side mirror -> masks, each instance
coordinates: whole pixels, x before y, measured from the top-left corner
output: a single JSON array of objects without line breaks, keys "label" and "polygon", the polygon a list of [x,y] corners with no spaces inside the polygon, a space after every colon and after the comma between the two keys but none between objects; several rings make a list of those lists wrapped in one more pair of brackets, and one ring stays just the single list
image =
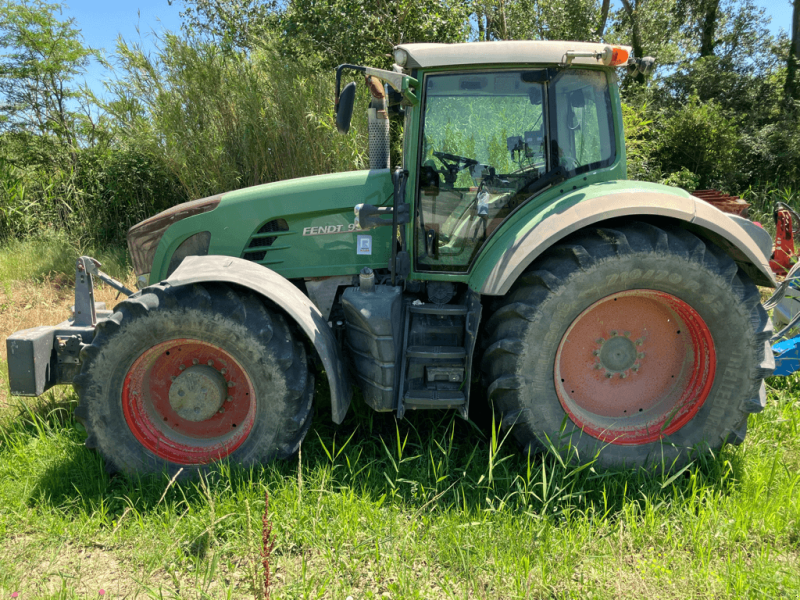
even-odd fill
[{"label": "side mirror", "polygon": [[341,133],[346,134],[349,132],[353,111],[356,87],[355,82],[351,82],[345,86],[340,95],[335,110],[337,130]]}]

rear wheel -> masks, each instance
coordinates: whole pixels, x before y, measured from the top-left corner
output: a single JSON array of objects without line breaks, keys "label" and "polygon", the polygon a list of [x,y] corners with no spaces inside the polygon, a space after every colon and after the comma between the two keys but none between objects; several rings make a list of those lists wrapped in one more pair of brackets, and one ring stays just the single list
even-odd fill
[{"label": "rear wheel", "polygon": [[88,430],[87,446],[97,448],[105,458],[110,470],[130,473],[175,472],[182,468],[187,475],[221,459],[248,465],[288,456],[296,451],[311,421],[313,379],[307,368],[305,350],[281,315],[268,310],[259,298],[222,284],[206,284],[180,287],[155,285],[119,305],[110,319],[100,323],[92,345],[84,350],[82,372],[74,381],[80,400],[75,416]]},{"label": "rear wheel", "polygon": [[772,327],[755,285],[724,252],[682,228],[627,221],[610,227],[581,230],[546,252],[515,284],[486,323],[487,346],[482,363],[489,382],[488,396],[502,416],[502,422],[523,446],[533,449],[552,448],[585,462],[594,458],[603,466],[683,465],[698,451],[716,450],[726,442],[742,443],[749,414],[763,409],[766,397],[763,379],[775,367],[769,343]]}]

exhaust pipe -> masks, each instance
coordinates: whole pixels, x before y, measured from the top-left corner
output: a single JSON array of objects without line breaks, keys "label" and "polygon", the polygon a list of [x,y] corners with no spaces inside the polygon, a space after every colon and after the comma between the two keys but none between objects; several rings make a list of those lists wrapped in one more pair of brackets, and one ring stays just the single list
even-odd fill
[{"label": "exhaust pipe", "polygon": [[384,88],[378,79],[367,75],[366,82],[372,96],[372,100],[368,109],[369,159],[369,169],[390,169],[390,121],[387,113],[386,96]]}]

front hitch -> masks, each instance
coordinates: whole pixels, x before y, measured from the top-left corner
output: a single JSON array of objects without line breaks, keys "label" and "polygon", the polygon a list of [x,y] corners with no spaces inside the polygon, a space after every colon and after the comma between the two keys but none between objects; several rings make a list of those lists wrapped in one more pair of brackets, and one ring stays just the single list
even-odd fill
[{"label": "front hitch", "polygon": [[8,359],[9,385],[12,395],[34,397],[59,384],[71,384],[81,368],[80,351],[93,340],[98,319],[110,317],[112,311],[105,310],[105,303],[94,302],[93,277],[97,277],[119,291],[129,296],[134,294],[122,284],[99,269],[100,263],[92,258],[84,256],[77,259],[76,272],[75,301],[72,318],[54,326],[42,326],[16,332],[6,339]]}]

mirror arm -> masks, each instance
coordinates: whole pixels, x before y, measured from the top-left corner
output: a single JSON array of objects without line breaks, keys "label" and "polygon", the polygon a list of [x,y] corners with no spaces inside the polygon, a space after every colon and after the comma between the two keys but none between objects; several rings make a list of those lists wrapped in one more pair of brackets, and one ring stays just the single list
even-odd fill
[{"label": "mirror arm", "polygon": [[412,87],[415,88],[418,86],[418,81],[410,77],[404,77],[402,84],[402,90],[401,92],[404,98],[411,106],[415,106],[419,104],[419,100],[417,96],[411,90]]},{"label": "mirror arm", "polygon": [[341,87],[341,74],[344,69],[349,69],[361,72],[365,72],[368,70],[366,67],[348,64],[341,64],[336,68],[335,85],[335,113],[339,112],[338,111],[339,102]]},{"label": "mirror arm", "polygon": [[398,92],[401,93],[408,104],[414,106],[419,103],[417,96],[411,91],[419,86],[418,80],[403,74],[374,68],[348,64],[341,64],[336,69],[335,98],[335,111],[338,111],[341,83],[341,75],[343,70],[348,69],[364,73],[368,76],[373,76],[387,83]]}]

